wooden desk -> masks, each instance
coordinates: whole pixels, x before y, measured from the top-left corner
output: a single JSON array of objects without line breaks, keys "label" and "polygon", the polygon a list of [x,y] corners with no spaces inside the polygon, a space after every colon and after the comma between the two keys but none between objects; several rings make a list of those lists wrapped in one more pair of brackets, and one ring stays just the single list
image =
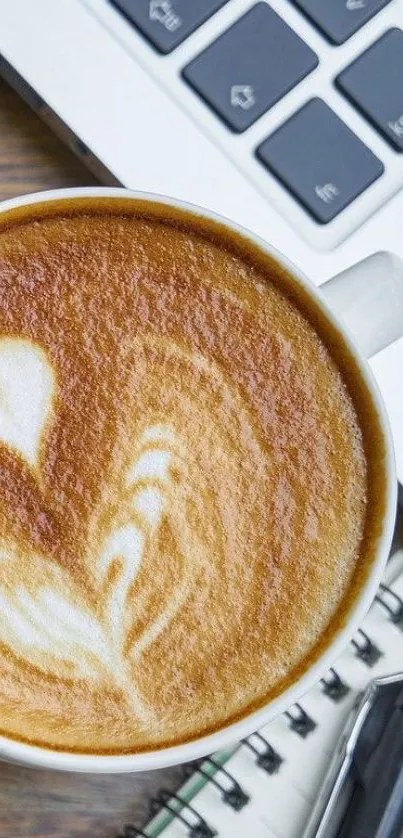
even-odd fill
[{"label": "wooden desk", "polygon": [[[112,776],[77,775],[29,770],[0,763],[0,838],[92,838],[114,838],[121,827],[130,821],[141,822],[148,812],[148,801],[160,786],[175,788],[181,776],[181,768],[145,774]],[[44,189],[68,186],[96,185],[97,181],[5,83],[0,80],[0,199]]]},{"label": "wooden desk", "polygon": [[25,104],[10,87],[0,80],[0,200],[18,195],[50,188],[96,185],[97,181],[81,163]]}]

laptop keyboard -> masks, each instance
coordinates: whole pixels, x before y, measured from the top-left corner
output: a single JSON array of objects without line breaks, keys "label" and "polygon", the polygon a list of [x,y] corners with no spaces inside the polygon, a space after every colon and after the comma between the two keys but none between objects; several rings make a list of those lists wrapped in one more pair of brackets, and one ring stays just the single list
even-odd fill
[{"label": "laptop keyboard", "polygon": [[[320,64],[317,55],[282,17],[266,2],[257,2],[205,48],[178,70],[183,80],[231,131],[238,134],[245,132]],[[297,110],[253,149],[256,160],[275,178],[318,224],[327,225],[384,173],[384,163],[322,99],[314,97]],[[372,125],[395,152],[403,152],[403,30],[391,27],[373,44],[347,66],[331,83]],[[160,54],[170,53],[224,6],[231,5],[230,0],[109,0]],[[298,9],[333,46],[327,48],[336,50],[392,0],[289,0],[291,6]]]}]

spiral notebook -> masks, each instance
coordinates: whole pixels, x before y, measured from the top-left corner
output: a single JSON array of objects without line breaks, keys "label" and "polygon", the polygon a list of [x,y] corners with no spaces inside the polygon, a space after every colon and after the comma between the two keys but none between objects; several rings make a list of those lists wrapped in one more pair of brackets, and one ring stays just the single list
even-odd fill
[{"label": "spiral notebook", "polygon": [[347,717],[358,695],[372,678],[403,670],[403,550],[392,557],[377,597],[360,630],[335,665],[315,688],[305,695],[301,702],[229,751],[216,753],[212,757],[188,766],[188,779],[175,796],[163,789],[151,803],[150,822],[143,826],[126,826],[119,838],[158,838],[214,838],[301,838],[321,782]]}]

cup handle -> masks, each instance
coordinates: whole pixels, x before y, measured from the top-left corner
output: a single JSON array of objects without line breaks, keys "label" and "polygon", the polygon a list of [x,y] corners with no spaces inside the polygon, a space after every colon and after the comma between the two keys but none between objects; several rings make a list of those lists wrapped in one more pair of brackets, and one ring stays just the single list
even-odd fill
[{"label": "cup handle", "polygon": [[333,312],[342,319],[351,332],[364,356],[368,359],[403,335],[403,259],[389,252],[377,252],[337,275],[320,287]]}]

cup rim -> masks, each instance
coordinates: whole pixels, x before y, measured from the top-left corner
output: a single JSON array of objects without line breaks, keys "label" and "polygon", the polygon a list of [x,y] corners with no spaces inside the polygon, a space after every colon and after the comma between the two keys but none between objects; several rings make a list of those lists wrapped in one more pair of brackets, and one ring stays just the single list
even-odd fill
[{"label": "cup rim", "polygon": [[385,515],[376,555],[369,574],[343,626],[336,632],[326,648],[298,679],[279,695],[269,700],[265,705],[217,731],[184,743],[142,753],[103,755],[58,751],[0,736],[0,759],[40,768],[75,772],[122,773],[159,769],[194,760],[216,751],[230,748],[275,718],[301,699],[320,679],[346,647],[363,620],[376,594],[387,559],[394,529],[397,499],[397,481],[392,434],[386,410],[376,381],[368,364],[361,354],[350,331],[334,314],[320,291],[296,265],[274,247],[259,236],[241,225],[208,209],[168,196],[116,187],[71,187],[32,193],[0,202],[0,215],[16,208],[55,201],[102,197],[151,202],[182,210],[223,225],[252,242],[282,265],[303,288],[310,294],[325,316],[342,336],[358,365],[362,377],[370,392],[382,426],[386,444],[385,470],[387,482]]}]

